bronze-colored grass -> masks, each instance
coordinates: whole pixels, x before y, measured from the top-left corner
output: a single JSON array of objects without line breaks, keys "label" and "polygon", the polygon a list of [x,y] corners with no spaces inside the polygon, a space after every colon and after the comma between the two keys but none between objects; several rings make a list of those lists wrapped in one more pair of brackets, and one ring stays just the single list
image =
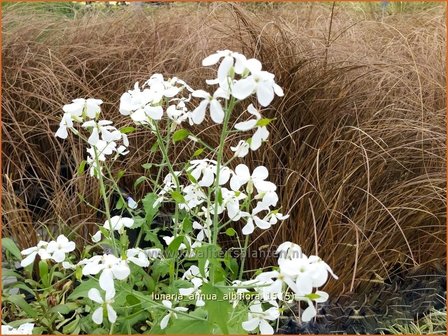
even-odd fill
[{"label": "bronze-colored grass", "polygon": [[[265,164],[271,172],[270,179],[278,185],[282,209],[290,214],[290,219],[266,232],[256,231],[251,244],[252,250],[290,240],[299,243],[307,254],[318,252],[341,278],[326,287],[332,294],[346,292],[385,278],[396,263],[405,267],[423,266],[444,261],[446,248],[445,109],[445,44],[444,5],[436,6],[424,11],[383,17],[379,22],[337,4],[331,16],[331,5],[289,3],[276,6],[218,4],[173,6],[154,10],[124,9],[109,13],[94,11],[68,18],[55,14],[33,13],[11,7],[3,11],[3,76],[2,80],[3,158],[3,235],[15,237],[23,248],[38,240],[35,234],[54,230],[72,234],[72,238],[87,239],[97,223],[105,221],[101,214],[88,205],[102,208],[96,181],[86,176],[76,176],[76,169],[85,156],[83,144],[72,137],[62,141],[54,137],[64,104],[77,97],[96,97],[104,100],[104,115],[124,126],[130,121],[118,114],[118,101],[122,93],[155,72],[184,79],[196,88],[203,88],[203,81],[211,72],[201,67],[202,58],[219,49],[232,49],[261,60],[266,69],[274,73],[285,94],[263,113],[273,119],[269,143],[248,157],[250,166]],[[133,190],[132,184],[144,171],[140,164],[159,160],[149,150],[154,141],[147,132],[131,136],[131,153],[116,166],[116,171],[125,167],[126,173],[120,183],[139,199],[152,188],[147,183]],[[196,131],[212,145],[218,143],[219,127],[211,125]],[[181,144],[171,153],[179,162],[193,154],[193,144]],[[250,268],[260,267],[273,261],[249,257]]]}]

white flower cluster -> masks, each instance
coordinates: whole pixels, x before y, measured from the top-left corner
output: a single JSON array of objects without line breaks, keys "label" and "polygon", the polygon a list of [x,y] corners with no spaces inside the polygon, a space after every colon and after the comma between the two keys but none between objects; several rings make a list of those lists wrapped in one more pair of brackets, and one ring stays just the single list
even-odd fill
[{"label": "white flower cluster", "polygon": [[[130,145],[126,134],[115,128],[112,121],[106,120],[98,120],[101,112],[100,106],[103,102],[102,100],[90,98],[86,99],[79,98],[74,100],[71,104],[67,104],[63,106],[64,115],[60,123],[60,126],[55,135],[55,136],[63,139],[67,138],[69,129],[76,134],[79,132],[74,128],[74,122],[83,122],[81,126],[90,131],[90,135],[87,141],[91,147],[87,149],[88,154],[87,158],[87,162],[90,166],[90,176],[97,176],[102,173],[102,169],[98,165],[99,161],[105,161],[107,156],[115,153],[120,155],[124,155],[128,153],[127,147]],[[118,145],[116,141],[121,141],[123,145]]]},{"label": "white flower cluster", "polygon": [[152,126],[154,122],[162,119],[164,112],[163,107],[168,101],[168,105],[166,112],[168,118],[178,125],[187,120],[191,121],[191,113],[187,110],[186,105],[191,99],[191,94],[187,97],[177,97],[186,89],[191,93],[193,90],[183,81],[175,77],[166,81],[161,74],[155,74],[140,87],[138,82],[134,84],[134,89],[123,94],[120,99],[120,106],[119,110],[122,115],[129,115],[134,122],[138,124],[147,124]]},{"label": "white flower cluster", "polygon": [[[281,220],[287,219],[289,215],[283,215],[277,210],[271,208],[276,206],[279,200],[274,182],[266,181],[269,174],[267,168],[263,166],[256,167],[252,173],[246,165],[240,164],[233,170],[225,166],[220,167],[218,184],[220,188],[221,199],[213,202],[218,202],[217,209],[217,214],[221,215],[225,211],[230,221],[238,221],[242,219],[247,223],[241,232],[245,235],[251,234],[256,228],[267,229]],[[207,188],[214,186],[217,176],[217,161],[206,159],[202,160],[193,160],[187,170],[192,180],[190,185],[179,185],[184,201],[177,204],[180,208],[194,213],[198,220],[195,228],[208,231],[211,217],[217,205],[209,200]],[[167,174],[164,184],[159,194],[159,202],[165,200],[168,193],[174,191],[175,187],[171,174]],[[252,200],[256,201],[255,206],[251,208],[250,204]],[[230,188],[224,187],[228,183]]]},{"label": "white flower cluster", "polygon": [[14,328],[8,325],[2,325],[1,328],[1,335],[31,335],[34,327],[34,323],[22,323],[18,328]]},{"label": "white flower cluster", "polygon": [[[336,280],[337,277],[326,263],[317,256],[307,256],[303,254],[299,245],[289,242],[283,242],[276,251],[279,255],[278,262],[278,270],[264,272],[258,275],[254,279],[247,281],[238,281],[234,282],[234,287],[244,287],[237,290],[241,292],[249,292],[248,288],[253,287],[253,290],[258,294],[257,299],[250,303],[250,310],[247,321],[243,322],[243,328],[247,331],[255,331],[258,327],[261,334],[273,334],[274,331],[271,326],[267,321],[272,321],[277,319],[279,315],[279,307],[284,303],[290,303],[294,301],[304,301],[308,304],[307,308],[303,310],[301,318],[302,322],[309,322],[317,313],[313,301],[317,303],[325,302],[328,298],[328,293],[316,289],[326,284],[330,273]],[[270,306],[267,310],[263,311],[262,306]],[[286,295],[289,291],[293,295]]]},{"label": "white flower cluster", "polygon": [[63,235],[59,235],[57,239],[49,242],[41,241],[35,246],[26,249],[20,252],[22,255],[26,256],[21,262],[21,266],[25,267],[33,263],[38,254],[42,260],[50,259],[58,263],[63,262],[65,259],[67,253],[74,251],[75,247],[75,243],[69,240]]}]

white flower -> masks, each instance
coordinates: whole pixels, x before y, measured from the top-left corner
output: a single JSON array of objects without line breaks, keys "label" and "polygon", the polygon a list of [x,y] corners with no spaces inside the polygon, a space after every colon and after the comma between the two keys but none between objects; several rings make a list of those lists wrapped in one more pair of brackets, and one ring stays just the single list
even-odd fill
[{"label": "white flower", "polygon": [[122,133],[112,125],[112,121],[106,120],[101,120],[97,122],[94,120],[90,120],[83,123],[82,126],[84,128],[91,128],[92,132],[87,142],[92,146],[97,144],[100,139],[100,133],[101,135],[101,140],[108,142],[116,141],[123,139],[123,142],[126,147],[129,146],[127,135]]},{"label": "white flower", "polygon": [[236,157],[240,157],[241,158],[246,156],[249,152],[250,145],[248,142],[244,140],[240,140],[236,147],[230,146],[232,147],[230,147],[233,152],[235,152],[234,156]]},{"label": "white flower", "polygon": [[21,267],[25,267],[33,263],[37,255],[39,255],[42,260],[50,259],[51,255],[47,252],[48,243],[44,241],[40,241],[37,245],[38,246],[31,247],[22,251],[21,250],[21,254],[27,256],[21,262]]},{"label": "white flower", "polygon": [[265,220],[266,219],[262,219],[256,214],[258,214],[258,210],[257,209],[253,209],[251,214],[245,212],[241,215],[246,218],[247,218],[247,222],[245,226],[242,229],[243,236],[244,235],[248,235],[254,232],[255,226],[256,226],[261,229],[265,230],[271,227],[271,223]]},{"label": "white flower", "polygon": [[209,240],[210,238],[210,228],[208,224],[206,222],[205,225],[201,225],[199,222],[195,221],[194,221],[192,225],[193,229],[199,230],[198,234],[197,235],[197,240],[199,241],[203,241],[206,236]]},{"label": "white flower", "polygon": [[23,323],[25,324],[21,324],[18,328],[14,328],[8,325],[2,325],[1,328],[1,334],[4,335],[27,335],[32,334],[32,333],[34,327],[34,323]]},{"label": "white flower", "polygon": [[138,204],[132,197],[128,196],[127,199],[127,201],[128,207],[132,209],[136,209],[138,205]]},{"label": "white flower", "polygon": [[72,103],[63,106],[63,112],[68,113],[72,116],[72,119],[76,121],[80,121],[84,119],[84,115],[91,119],[95,119],[101,110],[100,105],[104,102],[99,99],[89,98],[87,99],[79,98],[72,100]]},{"label": "white flower", "polygon": [[235,169],[235,171],[230,181],[230,186],[232,190],[236,191],[240,189],[243,185],[247,184],[246,190],[250,193],[254,192],[253,191],[253,185],[259,193],[263,192],[274,191],[276,190],[276,186],[271,182],[265,180],[269,174],[267,168],[263,166],[259,166],[255,168],[251,175],[249,169],[245,164],[239,164]]},{"label": "white flower", "polygon": [[262,65],[257,59],[250,59],[246,61],[246,67],[250,70],[251,75],[245,78],[240,79],[233,84],[232,90],[232,94],[236,99],[242,100],[248,97],[254,93],[256,93],[258,102],[264,107],[268,106],[274,98],[274,93],[278,96],[283,96],[283,89],[275,83],[273,74],[266,71],[262,71]]},{"label": "white flower", "polygon": [[115,293],[114,279],[123,280],[129,276],[130,272],[129,266],[126,261],[111,254],[105,254],[101,256],[94,256],[89,259],[84,260],[79,263],[84,265],[82,272],[83,275],[95,275],[101,272],[99,279],[99,283],[101,288],[107,292]]},{"label": "white flower", "polygon": [[279,318],[280,315],[278,307],[272,307],[264,311],[260,302],[259,301],[255,301],[250,307],[250,311],[248,314],[248,320],[242,323],[243,329],[247,331],[254,331],[258,328],[261,334],[267,334],[269,335],[274,334],[274,330],[271,325],[266,321],[273,321]]},{"label": "white flower", "polygon": [[264,141],[266,141],[269,135],[269,131],[268,131],[266,126],[258,126],[258,121],[261,120],[261,115],[257,109],[251,104],[246,108],[249,113],[255,116],[255,119],[251,119],[247,121],[238,123],[234,126],[237,130],[244,131],[250,130],[256,128],[255,132],[250,140],[250,150],[254,151],[258,149]]},{"label": "white flower", "polygon": [[190,210],[198,206],[207,200],[207,195],[204,193],[199,185],[192,184],[187,186],[182,189],[182,191],[184,195],[185,203],[179,203],[178,205],[180,210],[181,209]]},{"label": "white flower", "polygon": [[210,66],[218,63],[222,59],[218,68],[217,75],[216,79],[205,81],[210,85],[217,84],[226,92],[230,91],[233,80],[230,75],[232,69],[235,74],[241,74],[245,71],[246,67],[246,57],[238,52],[234,52],[227,50],[222,50],[215,53],[205,58],[202,62],[202,66]]},{"label": "white flower", "polygon": [[114,292],[110,292],[106,291],[105,296],[105,300],[103,300],[98,289],[94,288],[91,288],[88,293],[88,297],[93,301],[102,305],[94,311],[92,315],[92,320],[97,324],[102,324],[103,320],[103,316],[104,306],[106,307],[107,315],[108,319],[110,323],[115,323],[116,319],[117,319],[117,315],[115,311],[112,306],[114,299],[113,301],[114,296]]},{"label": "white flower", "polygon": [[229,99],[229,94],[221,88],[218,88],[212,96],[207,92],[203,90],[197,90],[192,93],[193,97],[201,98],[203,99],[200,103],[192,113],[192,119],[193,123],[198,124],[202,123],[205,117],[205,113],[208,106],[210,106],[210,115],[213,121],[219,124],[223,122],[224,116],[224,112],[220,102],[219,102],[218,98]]},{"label": "white flower", "polygon": [[73,127],[73,123],[71,115],[68,113],[64,113],[64,114],[59,125],[59,127],[55,134],[55,136],[60,138],[62,139],[66,139],[68,135],[68,133],[67,129]]},{"label": "white flower", "polygon": [[158,104],[163,97],[163,93],[148,89],[141,91],[137,83],[135,83],[134,90],[130,90],[122,95],[120,99],[120,106],[119,110],[122,115],[130,115],[134,122],[139,123],[148,123],[152,120],[161,120],[163,115],[163,108],[159,105],[151,105],[154,104]]},{"label": "white flower", "polygon": [[276,254],[279,254],[279,258],[290,259],[301,258],[302,256],[302,250],[300,246],[294,243],[287,241],[279,245],[276,251]]},{"label": "white flower", "polygon": [[[124,227],[130,228],[134,225],[134,220],[131,218],[124,217],[118,216],[113,216],[110,220],[106,220],[103,226],[105,229],[110,230],[118,231],[121,235],[124,231]],[[101,231],[99,231],[94,235],[92,237],[92,241],[96,243],[100,241],[102,236]]]},{"label": "white flower", "polygon": [[[163,317],[160,323],[160,325],[161,329],[165,329],[167,326],[171,317],[176,318],[177,318],[177,314],[173,311],[171,310],[172,308],[172,304],[170,301],[164,300],[163,299],[162,303],[166,308],[170,309],[169,313]],[[177,307],[173,309],[176,311],[185,312],[189,311],[188,310],[188,308],[184,307]]]},{"label": "white flower", "polygon": [[[215,175],[217,172],[217,162],[213,160],[204,159],[202,160],[193,160],[190,162],[190,166],[188,170],[200,186],[209,187],[213,184],[215,179]],[[219,185],[223,185],[229,180],[231,173],[230,169],[222,165],[220,168]]]},{"label": "white flower", "polygon": [[65,254],[73,251],[76,247],[74,242],[73,241],[69,241],[64,235],[59,235],[56,240],[57,241],[52,241],[48,243],[47,250],[47,252],[51,254],[51,259],[52,259],[56,262],[61,262],[65,260]]},{"label": "white flower", "polygon": [[149,262],[147,254],[144,251],[139,248],[132,248],[127,250],[126,254],[127,256],[127,260],[131,261],[135,264],[141,267],[147,267],[149,266]]}]

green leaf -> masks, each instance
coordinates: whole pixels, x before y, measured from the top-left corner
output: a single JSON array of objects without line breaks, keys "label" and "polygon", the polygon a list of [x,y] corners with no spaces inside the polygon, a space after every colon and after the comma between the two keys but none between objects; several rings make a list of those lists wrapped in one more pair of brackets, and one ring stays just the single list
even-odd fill
[{"label": "green leaf", "polygon": [[19,249],[13,240],[9,238],[2,238],[2,248],[3,248],[14,256],[16,259],[21,260],[22,260],[22,257]]},{"label": "green leaf", "polygon": [[226,229],[225,233],[230,237],[231,237],[235,236],[237,232],[232,228],[227,228],[229,229]]},{"label": "green leaf", "polygon": [[276,119],[274,118],[275,119],[264,118],[259,120],[258,120],[256,124],[256,126],[263,127],[267,126],[268,125],[274,120]]},{"label": "green leaf", "polygon": [[180,129],[176,131],[175,131],[172,137],[174,143],[180,142],[181,141],[188,137],[188,136],[190,133],[191,132],[185,129]]},{"label": "green leaf", "polygon": [[40,261],[39,262],[39,274],[44,287],[50,287],[49,278],[49,274],[48,265],[46,261],[42,260]]},{"label": "green leaf", "polygon": [[148,179],[146,176],[140,176],[139,179],[138,177],[134,183],[133,187],[135,188],[142,183]]},{"label": "green leaf", "polygon": [[73,292],[69,295],[68,300],[74,300],[80,298],[84,298],[88,297],[88,291],[92,288],[97,288],[98,286],[98,281],[95,279],[90,279],[86,281],[83,281],[80,285],[75,288]]},{"label": "green leaf", "polygon": [[121,198],[119,198],[115,207],[115,209],[119,210],[123,208],[124,204],[123,199]]},{"label": "green leaf", "polygon": [[79,307],[75,302],[71,302],[64,304],[60,304],[55,306],[50,309],[50,312],[63,314],[63,315],[67,314],[76,309]]},{"label": "green leaf", "polygon": [[24,299],[21,295],[13,295],[5,298],[4,297],[4,301],[8,301],[14,304],[19,307],[22,311],[26,313],[28,317],[35,318],[37,318],[37,311],[30,306]]},{"label": "green leaf", "polygon": [[170,258],[177,256],[180,245],[182,244],[184,240],[184,236],[183,235],[179,235],[181,236],[176,237],[169,245],[167,249],[167,257]]},{"label": "green leaf", "polygon": [[132,133],[136,130],[136,128],[131,126],[127,126],[129,127],[123,127],[119,129],[121,133],[127,134]]},{"label": "green leaf", "polygon": [[86,164],[87,162],[88,161],[85,160],[81,161],[81,162],[77,170],[77,175],[82,175],[84,173]]},{"label": "green leaf", "polygon": [[171,194],[171,197],[178,203],[186,203],[184,198],[182,194],[181,193],[177,191],[173,191]]},{"label": "green leaf", "polygon": [[146,164],[142,164],[142,168],[147,169],[151,169],[153,165],[152,163],[144,163]]},{"label": "green leaf", "polygon": [[160,203],[154,207],[154,203],[155,203],[158,197],[155,193],[149,193],[143,198],[142,202],[145,212],[145,219],[146,223],[151,224],[158,211]]},{"label": "green leaf", "polygon": [[222,333],[228,334],[228,329],[229,313],[231,306],[229,302],[224,299],[224,294],[219,288],[215,287],[209,283],[204,283],[201,288],[201,292],[208,298],[217,298],[215,299],[210,299],[205,301],[205,309],[207,310],[209,322],[217,324],[220,328]]},{"label": "green leaf", "polygon": [[130,306],[134,306],[140,304],[140,300],[136,297],[133,295],[130,294],[126,296],[126,301]]},{"label": "green leaf", "polygon": [[200,155],[204,152],[204,148],[200,148],[198,149],[193,153],[193,157],[196,157]]},{"label": "green leaf", "polygon": [[192,232],[192,222],[190,217],[185,217],[182,222],[182,225],[183,233],[187,234],[191,232]]},{"label": "green leaf", "polygon": [[152,146],[150,150],[153,154],[154,153],[158,151],[159,150],[159,146],[158,142],[155,142]]},{"label": "green leaf", "polygon": [[201,334],[206,335],[211,333],[211,324],[206,320],[200,320],[184,318],[179,318],[172,321],[171,325],[168,326],[166,330],[166,334]]}]

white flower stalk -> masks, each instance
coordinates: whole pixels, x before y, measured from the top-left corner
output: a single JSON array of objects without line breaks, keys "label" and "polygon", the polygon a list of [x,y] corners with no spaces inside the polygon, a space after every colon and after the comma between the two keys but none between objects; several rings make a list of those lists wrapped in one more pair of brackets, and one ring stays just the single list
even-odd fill
[{"label": "white flower stalk", "polygon": [[163,300],[162,303],[166,308],[171,309],[170,310],[167,315],[164,316],[161,321],[160,324],[161,329],[165,329],[168,325],[169,322],[171,318],[175,318],[176,319],[178,317],[175,311],[183,312],[187,312],[188,310],[188,308],[184,307],[178,307],[174,308],[174,312],[172,309],[172,302],[171,302],[167,300]]},{"label": "white flower stalk", "polygon": [[248,314],[248,320],[242,323],[242,326],[244,330],[251,332],[259,329],[260,333],[264,335],[270,335],[274,334],[274,330],[268,321],[274,321],[278,319],[280,315],[278,307],[271,307],[264,311],[260,302],[255,300],[250,307],[250,311]]},{"label": "white flower stalk", "polygon": [[[104,224],[103,225],[104,228],[108,230],[117,231],[121,234],[125,233],[124,232],[124,228],[131,228],[134,224],[134,220],[131,218],[124,217],[118,216],[113,216],[110,220],[106,220]],[[96,232],[92,237],[92,241],[96,243],[100,241],[102,236],[101,231]]]},{"label": "white flower stalk", "polygon": [[8,325],[2,325],[1,328],[1,334],[4,335],[29,335],[33,334],[34,323],[22,323],[18,328],[14,328]]},{"label": "white flower stalk", "polygon": [[98,289],[94,288],[91,288],[88,293],[88,297],[93,301],[101,305],[93,312],[92,317],[93,322],[99,325],[103,323],[103,319],[104,309],[105,308],[107,312],[107,317],[110,323],[116,323],[117,315],[115,311],[112,306],[114,299],[115,293],[106,291],[104,301]]}]

